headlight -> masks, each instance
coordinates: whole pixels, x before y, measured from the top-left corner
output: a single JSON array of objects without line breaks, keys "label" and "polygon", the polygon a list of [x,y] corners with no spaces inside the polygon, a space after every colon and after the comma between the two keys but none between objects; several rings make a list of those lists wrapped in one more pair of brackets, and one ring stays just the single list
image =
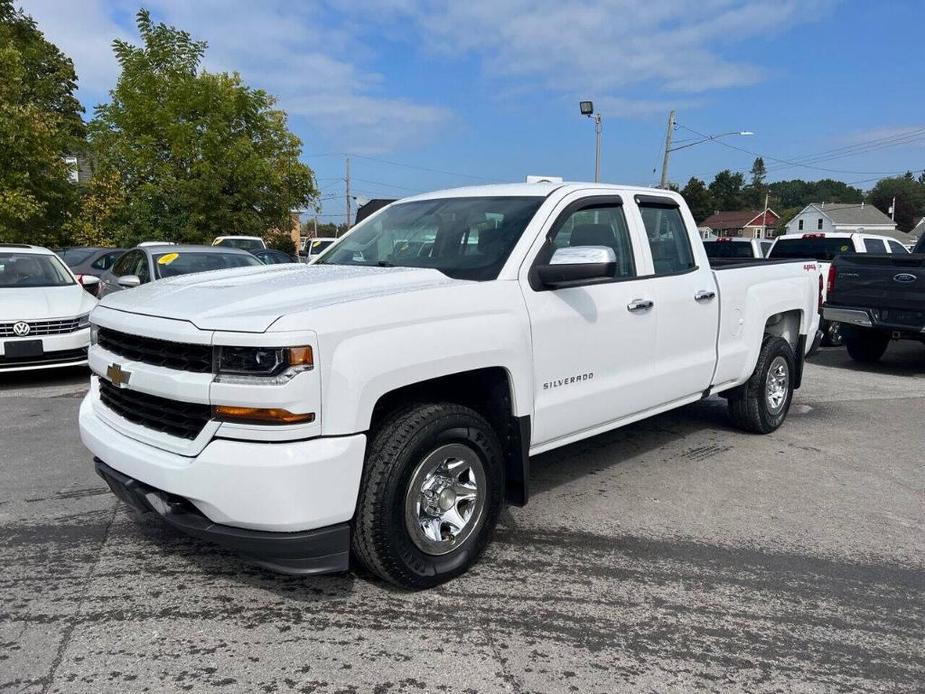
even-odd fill
[{"label": "headlight", "polygon": [[80,329],[86,328],[90,325],[89,316],[89,311],[88,313],[78,316],[78,323],[77,328]]},{"label": "headlight", "polygon": [[98,342],[99,325],[95,324],[90,324],[90,345],[96,345]]},{"label": "headlight", "polygon": [[216,358],[218,382],[231,383],[285,384],[299,373],[313,369],[313,351],[311,346],[283,347],[276,348],[264,347],[239,347],[219,346]]}]

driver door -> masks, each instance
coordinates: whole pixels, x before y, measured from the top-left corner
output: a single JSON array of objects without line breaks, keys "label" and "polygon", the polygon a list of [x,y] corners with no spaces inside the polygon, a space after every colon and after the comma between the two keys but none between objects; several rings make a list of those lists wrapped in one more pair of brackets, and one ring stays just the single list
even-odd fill
[{"label": "driver door", "polygon": [[[652,284],[639,276],[646,274],[644,255],[639,252],[644,240],[639,230],[629,226],[621,198],[613,195],[590,197],[585,193],[564,200],[552,217],[551,227],[522,270],[521,282],[532,328],[535,396],[532,446],[544,448],[579,439],[599,428],[657,404],[649,385],[656,365],[652,357],[657,333],[656,315],[645,307]],[[613,249],[617,259],[613,277],[604,281],[596,280],[583,286],[549,289],[538,285],[529,269],[550,256],[557,247],[606,246]]]}]

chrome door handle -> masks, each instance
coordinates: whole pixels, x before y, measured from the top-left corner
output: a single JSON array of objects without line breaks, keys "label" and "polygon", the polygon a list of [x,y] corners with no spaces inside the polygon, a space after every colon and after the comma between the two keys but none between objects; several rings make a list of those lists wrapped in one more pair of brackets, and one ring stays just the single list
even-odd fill
[{"label": "chrome door handle", "polygon": [[654,306],[654,302],[650,300],[640,299],[635,299],[627,305],[627,309],[631,312],[637,312],[646,311],[650,309]]},{"label": "chrome door handle", "polygon": [[706,290],[700,290],[694,295],[694,299],[699,302],[709,301],[715,298],[716,294],[714,291]]}]

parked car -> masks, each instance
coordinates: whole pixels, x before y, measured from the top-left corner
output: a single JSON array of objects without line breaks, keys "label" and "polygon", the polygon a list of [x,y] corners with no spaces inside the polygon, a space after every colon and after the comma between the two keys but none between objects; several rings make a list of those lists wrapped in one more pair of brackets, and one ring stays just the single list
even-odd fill
[{"label": "parked car", "polygon": [[266,244],[262,238],[254,236],[218,236],[213,241],[212,246],[217,246],[235,248],[250,251],[262,250],[267,248]]},{"label": "parked car", "polygon": [[774,241],[758,239],[734,237],[720,237],[716,239],[704,241],[704,246],[708,258],[712,259],[717,258],[765,258]]},{"label": "parked car", "polygon": [[138,246],[124,253],[111,268],[104,273],[100,281],[99,297],[153,281],[173,276],[221,269],[262,265],[260,261],[249,252],[233,248],[219,248],[208,246],[166,244],[158,245]]},{"label": "parked car", "polygon": [[[72,272],[52,251],[37,246],[0,243],[0,372],[53,368],[86,364],[89,341],[89,313],[98,301],[82,289]],[[99,280],[87,279],[88,285]]]},{"label": "parked car", "polygon": [[[826,300],[826,285],[829,267],[833,259],[838,255],[846,253],[891,253],[904,254],[908,252],[903,245],[894,239],[885,236],[859,233],[835,233],[816,232],[812,233],[788,234],[777,237],[768,254],[770,259],[804,259],[816,261],[805,265],[806,271],[816,276],[821,292],[820,304]],[[823,319],[820,327],[823,335],[822,344],[828,346],[841,346],[843,342],[840,323]]]},{"label": "parked car", "polygon": [[913,340],[925,343],[925,236],[911,254],[890,254],[840,255],[835,258],[828,271],[827,298],[823,311],[825,320],[841,323],[848,353],[855,360],[861,362],[874,362],[880,359],[892,340]]},{"label": "parked car", "polygon": [[274,249],[264,249],[251,252],[262,264],[278,264],[295,263],[299,262],[298,258],[290,255],[282,251]]},{"label": "parked car", "polygon": [[[818,323],[817,283],[798,262],[744,263],[711,270],[692,216],[679,193],[616,185],[542,182],[441,191],[397,202],[357,226],[310,265],[267,266],[185,277],[105,297],[92,315],[91,388],[79,411],[80,436],[97,461],[96,469],[121,499],[199,537],[214,540],[271,569],[298,575],[347,570],[351,554],[376,575],[407,588],[430,587],[465,572],[489,541],[505,500],[522,506],[529,497],[529,457],[716,394],[727,397],[732,421],[745,432],[770,433],[784,422]],[[435,236],[430,254],[421,254],[419,240]]]},{"label": "parked car", "polygon": [[[84,285],[84,277],[93,277],[100,278],[104,272],[110,268],[126,249],[120,248],[94,247],[68,247],[57,254],[67,264],[80,284]],[[86,290],[95,295],[99,288],[99,282],[91,282],[85,286]]]},{"label": "parked car", "polygon": [[318,237],[306,239],[304,243],[300,254],[306,263],[312,262],[315,258],[319,256],[338,239],[334,237]]}]

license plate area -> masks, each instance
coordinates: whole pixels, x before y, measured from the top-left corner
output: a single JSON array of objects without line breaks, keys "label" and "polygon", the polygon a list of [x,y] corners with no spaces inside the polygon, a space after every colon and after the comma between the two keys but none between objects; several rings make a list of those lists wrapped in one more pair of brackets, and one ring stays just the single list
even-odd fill
[{"label": "license plate area", "polygon": [[44,355],[43,342],[39,339],[34,340],[10,341],[5,342],[4,349],[4,356],[8,358],[18,358],[39,357]]}]

